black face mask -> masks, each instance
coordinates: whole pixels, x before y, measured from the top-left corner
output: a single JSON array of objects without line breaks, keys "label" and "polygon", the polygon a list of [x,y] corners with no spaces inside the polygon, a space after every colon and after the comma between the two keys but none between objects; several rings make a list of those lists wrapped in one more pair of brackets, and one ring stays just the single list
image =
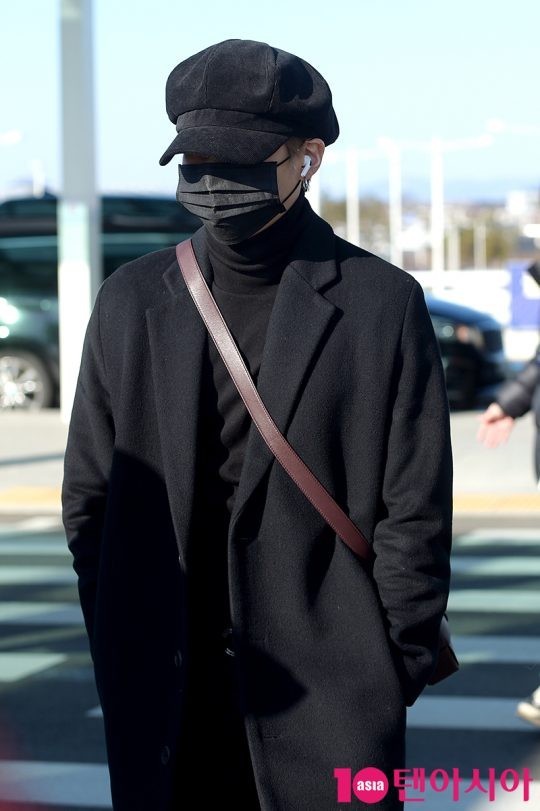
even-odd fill
[{"label": "black face mask", "polygon": [[286,211],[284,204],[301,182],[301,178],[283,202],[279,197],[277,177],[277,167],[288,160],[290,156],[279,162],[263,162],[252,166],[226,163],[179,164],[179,180],[176,198],[187,210],[201,218],[204,224],[219,241],[228,244],[241,242],[254,234],[278,214]]}]

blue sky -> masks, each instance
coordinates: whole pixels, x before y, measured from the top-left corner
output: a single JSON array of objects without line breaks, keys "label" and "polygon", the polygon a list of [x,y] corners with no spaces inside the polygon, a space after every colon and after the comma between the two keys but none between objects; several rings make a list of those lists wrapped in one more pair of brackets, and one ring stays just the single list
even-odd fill
[{"label": "blue sky", "polygon": [[[303,3],[280,0],[265,4],[245,1],[186,3],[170,0],[94,0],[98,179],[101,190],[157,191],[175,194],[178,160],[162,168],[157,160],[176,133],[165,112],[164,89],[168,74],[179,61],[211,44],[232,37],[257,39],[296,53],[314,65],[330,83],[342,135],[326,155],[354,146],[369,150],[381,134],[401,140],[439,138],[450,139],[481,135],[488,119],[503,119],[514,124],[540,127],[538,32],[540,28],[539,0],[452,0],[365,0]],[[0,147],[0,190],[28,174],[31,159],[43,161],[48,185],[56,191],[60,186],[59,0],[26,0],[6,5],[2,15],[1,73],[3,81],[0,133],[13,128],[23,131],[21,143]],[[449,153],[444,161],[448,196],[465,186],[474,196],[540,184],[540,137],[508,134],[500,134],[490,148]],[[406,153],[403,167],[405,187],[420,196],[427,196],[429,165],[426,154]],[[387,168],[383,158],[361,164],[361,180],[364,191],[385,189]],[[329,161],[321,171],[322,187],[336,192],[343,184],[343,169]]]}]

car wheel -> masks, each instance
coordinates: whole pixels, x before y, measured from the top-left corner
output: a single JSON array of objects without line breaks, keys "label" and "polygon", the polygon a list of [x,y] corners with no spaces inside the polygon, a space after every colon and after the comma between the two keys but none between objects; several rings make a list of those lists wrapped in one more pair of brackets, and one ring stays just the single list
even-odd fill
[{"label": "car wheel", "polygon": [[51,406],[54,394],[53,385],[51,378],[43,362],[36,356],[31,353],[20,350],[6,350],[0,357],[0,410],[11,410],[15,409],[38,410]]}]

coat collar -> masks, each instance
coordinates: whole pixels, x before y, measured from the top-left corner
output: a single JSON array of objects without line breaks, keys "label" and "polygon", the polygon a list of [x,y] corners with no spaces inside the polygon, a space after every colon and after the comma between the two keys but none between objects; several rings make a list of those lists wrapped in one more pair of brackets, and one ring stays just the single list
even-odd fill
[{"label": "coat collar", "polygon": [[[148,309],[146,313],[157,415],[167,485],[181,561],[185,565],[185,540],[189,537],[193,520],[194,488],[203,360],[207,337],[206,328],[175,261],[164,271],[163,280],[171,295],[168,300]],[[291,254],[290,260],[282,275],[269,321],[257,383],[257,389],[275,423],[285,436],[292,421],[316,355],[323,348],[323,342],[340,311],[322,294],[322,288],[337,281],[338,271],[335,256],[335,238],[331,227],[311,210],[310,217]],[[238,520],[272,463],[278,464],[253,422],[250,427],[241,474],[230,523],[229,535],[234,533]],[[201,228],[193,237],[194,249],[207,282],[211,282],[211,268],[203,255],[204,241]],[[294,448],[302,456],[302,448]]]}]

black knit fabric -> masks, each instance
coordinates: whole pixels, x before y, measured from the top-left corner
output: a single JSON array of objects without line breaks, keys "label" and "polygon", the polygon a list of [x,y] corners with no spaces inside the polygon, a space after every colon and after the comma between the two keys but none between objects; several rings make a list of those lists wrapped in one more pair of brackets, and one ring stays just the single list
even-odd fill
[{"label": "black knit fabric", "polygon": [[[213,272],[212,293],[226,321],[251,375],[256,383],[261,362],[267,329],[277,290],[293,244],[307,212],[305,198],[302,194],[289,210],[275,223],[254,237],[235,246],[221,245],[209,231],[206,239]],[[220,478],[225,485],[227,514],[231,512],[240,475],[251,418],[211,338],[209,346],[213,383],[212,407],[217,405],[217,412],[213,410],[214,435],[219,428],[219,442],[214,439],[210,452],[210,465],[218,470]]]},{"label": "black knit fabric", "polygon": [[[198,600],[197,617],[206,616],[207,627],[218,633],[229,624],[229,601],[227,571],[227,532],[242,467],[251,421],[251,417],[212,339],[208,335],[201,403],[199,477],[197,490],[200,542],[195,545],[193,567],[201,576],[194,575]],[[192,240],[199,264],[212,271],[211,291],[256,384],[262,358],[267,329],[277,290],[295,240],[309,219],[310,210],[302,192],[290,209],[272,225],[244,242],[234,245],[225,245],[217,241],[209,231],[201,229]],[[210,537],[220,539],[211,544]]]}]

